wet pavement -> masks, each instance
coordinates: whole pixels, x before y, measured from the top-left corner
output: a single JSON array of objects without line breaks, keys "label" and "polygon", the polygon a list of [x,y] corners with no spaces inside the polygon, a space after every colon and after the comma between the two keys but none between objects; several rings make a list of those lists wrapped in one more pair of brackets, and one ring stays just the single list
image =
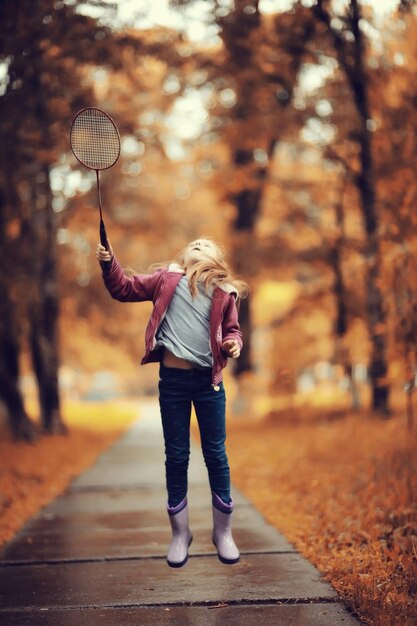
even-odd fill
[{"label": "wet pavement", "polygon": [[212,522],[211,499],[206,470],[200,449],[194,444],[192,448],[189,475],[189,506],[190,524],[194,537],[188,562],[183,568],[173,569],[166,564],[166,554],[170,539],[170,528],[166,508],[165,474],[162,433],[157,402],[150,400],[141,407],[142,416],[114,445],[101,455],[93,466],[73,481],[65,493],[39,512],[0,553],[0,622],[1,626],[204,626],[353,626],[360,623],[347,610],[335,591],[312,564],[299,554],[284,536],[266,522],[247,498],[233,487],[235,510],[233,517],[234,538],[241,552],[241,561],[233,566],[220,563],[211,540]]}]

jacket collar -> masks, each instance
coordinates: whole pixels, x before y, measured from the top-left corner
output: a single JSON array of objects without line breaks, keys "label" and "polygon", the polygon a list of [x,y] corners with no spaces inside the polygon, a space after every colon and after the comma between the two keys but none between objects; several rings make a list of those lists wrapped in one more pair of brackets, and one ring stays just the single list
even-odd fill
[{"label": "jacket collar", "polygon": [[[238,295],[238,293],[235,287],[230,283],[227,283],[223,284],[216,284],[216,286],[226,293]],[[168,272],[178,273],[184,275],[185,273],[184,269],[178,264],[176,263],[170,263],[168,267]]]},{"label": "jacket collar", "polygon": [[172,272],[176,273],[185,274],[185,272],[184,270],[179,264],[175,263],[170,263],[168,267],[168,272]]}]

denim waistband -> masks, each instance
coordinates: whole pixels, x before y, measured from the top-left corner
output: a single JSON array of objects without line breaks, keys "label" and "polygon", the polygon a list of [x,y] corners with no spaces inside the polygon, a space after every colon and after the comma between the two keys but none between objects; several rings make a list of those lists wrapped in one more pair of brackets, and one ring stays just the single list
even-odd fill
[{"label": "denim waistband", "polygon": [[210,376],[211,378],[212,372],[212,367],[200,367],[202,368],[197,367],[189,369],[178,368],[172,367],[166,367],[160,361],[160,372],[171,373],[185,378],[189,377],[204,376]]}]

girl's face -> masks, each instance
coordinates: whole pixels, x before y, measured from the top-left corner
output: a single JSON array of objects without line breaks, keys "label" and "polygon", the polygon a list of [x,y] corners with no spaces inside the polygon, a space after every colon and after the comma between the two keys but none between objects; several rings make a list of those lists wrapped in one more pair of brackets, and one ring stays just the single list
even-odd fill
[{"label": "girl's face", "polygon": [[219,251],[216,245],[211,241],[207,239],[198,239],[191,242],[186,248],[184,254],[184,266],[189,267],[195,263],[202,261],[208,258],[219,259]]}]

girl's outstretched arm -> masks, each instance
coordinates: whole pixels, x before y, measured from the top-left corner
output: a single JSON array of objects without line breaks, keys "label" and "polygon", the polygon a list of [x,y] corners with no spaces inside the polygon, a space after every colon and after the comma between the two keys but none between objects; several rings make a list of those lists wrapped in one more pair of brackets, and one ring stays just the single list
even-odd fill
[{"label": "girl's outstretched arm", "polygon": [[109,252],[100,244],[97,245],[96,256],[101,264],[103,281],[110,294],[113,298],[123,302],[129,302],[153,300],[154,293],[159,281],[162,269],[152,274],[135,274],[132,276],[127,276],[123,270],[109,242]]}]

